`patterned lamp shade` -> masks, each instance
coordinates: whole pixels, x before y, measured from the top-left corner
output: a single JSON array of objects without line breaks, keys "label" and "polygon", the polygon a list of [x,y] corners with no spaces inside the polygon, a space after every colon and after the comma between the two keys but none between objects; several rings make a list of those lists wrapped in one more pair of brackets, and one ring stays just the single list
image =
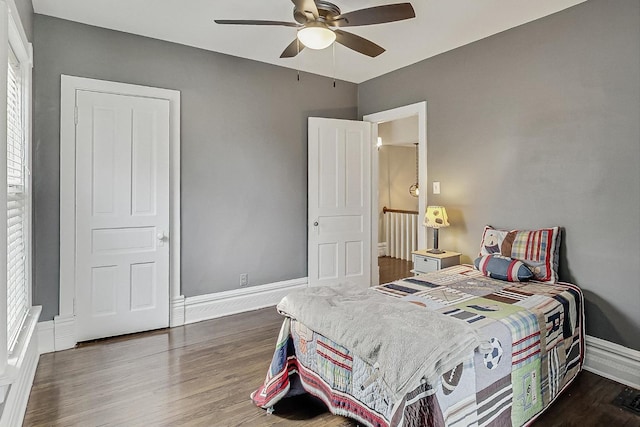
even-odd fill
[{"label": "patterned lamp shade", "polygon": [[428,206],[426,212],[424,220],[424,226],[437,229],[446,227],[450,226],[445,208],[441,206]]}]

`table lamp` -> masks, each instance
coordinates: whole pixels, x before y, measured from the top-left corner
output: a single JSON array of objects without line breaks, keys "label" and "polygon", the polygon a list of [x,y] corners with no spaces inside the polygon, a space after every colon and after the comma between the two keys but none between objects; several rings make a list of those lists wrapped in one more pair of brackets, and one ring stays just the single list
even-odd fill
[{"label": "table lamp", "polygon": [[428,206],[426,211],[423,225],[430,228],[434,228],[433,249],[426,251],[434,254],[441,254],[446,252],[438,249],[438,229],[450,226],[445,208],[441,206]]}]

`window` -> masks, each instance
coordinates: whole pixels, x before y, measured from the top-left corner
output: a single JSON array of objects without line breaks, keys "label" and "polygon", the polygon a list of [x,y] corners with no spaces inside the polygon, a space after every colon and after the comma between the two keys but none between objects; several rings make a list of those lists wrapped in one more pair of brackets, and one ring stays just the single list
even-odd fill
[{"label": "window", "polygon": [[27,314],[29,306],[28,296],[29,294],[26,263],[27,259],[26,249],[27,199],[27,188],[25,176],[26,168],[26,134],[23,105],[25,92],[20,63],[10,45],[8,51],[7,90],[7,164],[6,168],[7,176],[7,349],[11,352]]},{"label": "window", "polygon": [[31,215],[30,142],[32,47],[28,42],[13,0],[0,0],[0,102],[7,102],[0,110],[0,204],[5,206],[6,210],[0,209],[0,258],[0,382],[0,397],[7,387],[22,378],[20,372],[33,351],[32,339],[41,308],[31,306]]},{"label": "window", "polygon": [[0,0],[0,102],[7,102],[0,105],[0,204],[5,206],[6,210],[0,209],[0,263],[0,425],[21,425],[24,412],[23,402],[27,401],[31,383],[29,373],[35,371],[38,359],[37,341],[34,337],[41,308],[32,306],[30,293],[31,283],[31,181],[29,172],[31,152],[31,100],[32,46],[28,41],[20,20],[14,0]]}]

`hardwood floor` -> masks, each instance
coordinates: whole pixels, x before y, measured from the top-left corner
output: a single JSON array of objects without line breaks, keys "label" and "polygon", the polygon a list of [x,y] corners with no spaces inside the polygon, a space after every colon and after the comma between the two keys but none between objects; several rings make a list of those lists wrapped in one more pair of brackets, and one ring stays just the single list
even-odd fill
[{"label": "hardwood floor", "polygon": [[190,325],[82,344],[79,348],[41,356],[27,408],[23,426],[218,426],[356,426],[344,418],[331,415],[316,399],[300,398],[276,406],[276,414],[268,415],[250,401],[249,394],[259,386],[267,372],[282,319],[273,307],[253,312]]},{"label": "hardwood floor", "polygon": [[640,416],[611,404],[625,386],[592,373],[583,371],[557,401],[553,403],[543,415],[537,420],[534,426],[565,427],[593,426],[614,427],[640,427]]},{"label": "hardwood floor", "polygon": [[[263,380],[270,362],[282,318],[271,308],[180,327],[115,338],[84,344],[75,349],[41,355],[23,426],[225,426],[329,426],[356,427],[356,422],[328,413],[320,401],[304,396],[288,399],[277,405],[275,413],[270,415],[250,402],[249,395]],[[609,404],[624,386],[584,371],[574,384],[534,426],[640,426],[640,417]]]},{"label": "hardwood floor", "polygon": [[386,283],[406,277],[412,276],[411,270],[413,266],[411,261],[404,260],[388,257],[379,257],[378,262],[380,278],[380,284]]}]

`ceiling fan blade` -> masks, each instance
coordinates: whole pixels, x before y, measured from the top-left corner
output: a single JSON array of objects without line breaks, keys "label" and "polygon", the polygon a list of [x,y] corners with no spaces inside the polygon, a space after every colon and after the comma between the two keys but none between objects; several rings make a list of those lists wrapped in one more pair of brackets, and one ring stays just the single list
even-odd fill
[{"label": "ceiling fan blade", "polygon": [[358,26],[378,24],[410,19],[415,17],[415,11],[410,3],[400,3],[367,8],[346,13],[335,17],[331,20],[327,21],[327,25],[338,27]]},{"label": "ceiling fan blade", "polygon": [[336,42],[337,42],[351,49],[368,56],[372,57],[376,57],[386,51],[385,49],[378,45],[366,39],[354,34],[339,30],[334,30],[336,37]]},{"label": "ceiling fan blade", "polygon": [[303,24],[308,21],[317,19],[319,16],[319,12],[316,5],[314,0],[292,0],[292,2],[295,6],[294,11],[294,17],[296,21]]},{"label": "ceiling fan blade", "polygon": [[305,48],[304,44],[298,41],[297,37],[296,39],[287,46],[280,56],[280,58],[289,58],[294,57]]},{"label": "ceiling fan blade", "polygon": [[294,27],[298,27],[299,24],[291,22],[274,21],[260,20],[219,20],[217,19],[213,21],[219,24],[247,25],[279,26]]}]

